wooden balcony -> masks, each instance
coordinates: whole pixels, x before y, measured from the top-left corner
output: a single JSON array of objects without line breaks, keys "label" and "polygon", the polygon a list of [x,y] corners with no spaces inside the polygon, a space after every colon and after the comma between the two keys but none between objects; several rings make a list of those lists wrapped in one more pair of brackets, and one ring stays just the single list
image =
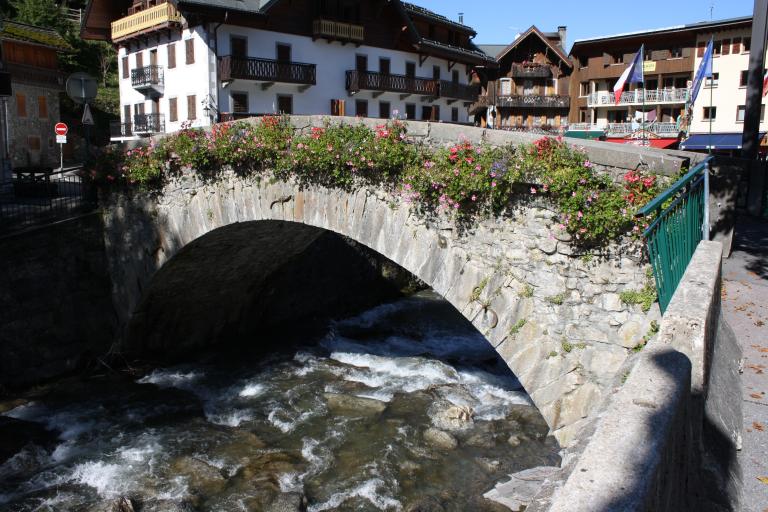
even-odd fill
[{"label": "wooden balcony", "polygon": [[11,82],[16,83],[49,87],[54,89],[63,90],[65,85],[64,74],[60,71],[56,69],[50,69],[34,66],[12,63],[4,63],[4,70],[11,73]]},{"label": "wooden balcony", "polygon": [[346,42],[362,43],[364,40],[364,26],[322,19],[316,19],[313,23],[313,37],[318,38],[324,38]]},{"label": "wooden balcony", "polygon": [[352,95],[362,90],[368,90],[380,92],[394,92],[403,95],[408,95],[415,94],[432,97],[439,97],[440,83],[436,80],[392,74],[387,74],[375,72],[357,71],[347,71],[346,78],[346,88]]},{"label": "wooden balcony", "polygon": [[511,78],[552,78],[552,69],[548,66],[537,64],[512,64],[510,74]]},{"label": "wooden balcony", "polygon": [[131,70],[131,82],[134,89],[141,91],[149,91],[162,92],[164,85],[164,72],[162,66],[151,65]]},{"label": "wooden balcony", "polygon": [[467,102],[473,102],[477,101],[480,91],[479,85],[472,85],[462,84],[450,81],[440,81],[439,96],[451,100],[459,100]]},{"label": "wooden balcony", "polygon": [[570,97],[559,95],[544,95],[534,94],[532,95],[517,95],[499,96],[497,99],[497,106],[502,107],[525,108],[570,108]]},{"label": "wooden balcony", "polygon": [[293,62],[282,62],[277,60],[256,58],[245,58],[229,56],[223,56],[218,59],[219,79],[223,82],[229,82],[236,79],[260,81],[268,84],[277,83],[285,83],[311,86],[316,84],[316,65]]},{"label": "wooden balcony", "polygon": [[[130,9],[133,13],[116,21],[111,24],[112,40],[114,43],[120,41],[156,30],[165,28],[183,23],[183,19],[172,3],[166,2],[151,6],[151,3],[139,3]],[[140,8],[143,6],[147,8]]]}]

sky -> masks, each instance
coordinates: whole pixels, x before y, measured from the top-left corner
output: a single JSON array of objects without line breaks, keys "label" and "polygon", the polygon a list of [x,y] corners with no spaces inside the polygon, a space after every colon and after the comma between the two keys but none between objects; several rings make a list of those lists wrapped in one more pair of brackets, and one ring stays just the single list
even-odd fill
[{"label": "sky", "polygon": [[751,15],[754,5],[754,0],[636,0],[632,1],[610,0],[409,0],[413,3],[427,8],[454,20],[458,20],[458,12],[464,12],[464,23],[471,26],[479,33],[473,41],[477,44],[508,44],[513,41],[516,35],[535,25],[543,31],[555,31],[558,25],[567,25],[567,46],[569,51],[574,40],[704,21]]}]

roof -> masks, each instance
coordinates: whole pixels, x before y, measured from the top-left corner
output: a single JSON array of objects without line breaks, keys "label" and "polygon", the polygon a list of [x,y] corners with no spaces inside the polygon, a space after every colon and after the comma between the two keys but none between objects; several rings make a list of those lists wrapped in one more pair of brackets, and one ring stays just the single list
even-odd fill
[{"label": "roof", "polygon": [[709,29],[723,28],[728,25],[751,24],[752,20],[752,16],[744,16],[742,17],[731,18],[720,20],[696,22],[695,23],[679,25],[653,29],[635,31],[591,38],[579,39],[574,42],[574,46],[579,44],[634,37],[647,34],[658,34],[693,31],[698,32],[703,32]]},{"label": "roof", "polygon": [[557,45],[543,33],[534,25],[525,32],[519,36],[508,46],[501,52],[496,55],[496,60],[499,61],[503,58],[523,41],[534,34],[542,40],[545,44],[557,54],[564,63],[570,67],[574,66],[559,43]]},{"label": "roof", "polygon": [[487,55],[493,57],[497,55],[507,48],[508,44],[478,44],[477,47]]},{"label": "roof", "polygon": [[8,40],[28,43],[51,48],[61,51],[69,51],[73,49],[68,42],[56,31],[48,28],[39,27],[8,20],[2,20],[0,23],[0,40]]},{"label": "roof", "polygon": [[267,11],[277,0],[177,0],[177,5],[190,5],[224,9],[232,11],[237,11],[262,14]]},{"label": "roof", "polygon": [[476,31],[471,27],[462,23],[455,22],[446,17],[423,7],[408,2],[400,1],[407,13],[417,15],[432,19],[441,23],[447,24],[476,36]]}]

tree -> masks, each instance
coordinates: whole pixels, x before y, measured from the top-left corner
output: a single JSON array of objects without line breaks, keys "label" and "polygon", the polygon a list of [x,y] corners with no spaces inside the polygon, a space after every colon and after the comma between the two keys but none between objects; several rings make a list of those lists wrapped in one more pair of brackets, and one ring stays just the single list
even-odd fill
[{"label": "tree", "polygon": [[32,25],[57,29],[62,28],[62,24],[65,23],[59,7],[53,0],[10,0],[9,5],[15,21]]}]

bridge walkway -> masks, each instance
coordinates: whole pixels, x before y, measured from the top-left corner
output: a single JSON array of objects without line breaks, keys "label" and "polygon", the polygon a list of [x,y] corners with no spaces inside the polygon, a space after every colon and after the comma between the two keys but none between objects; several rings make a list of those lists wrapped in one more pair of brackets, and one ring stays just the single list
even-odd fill
[{"label": "bridge walkway", "polygon": [[743,386],[744,436],[740,460],[744,475],[743,512],[768,512],[768,480],[760,481],[759,477],[768,478],[768,377],[768,221],[744,217],[738,219],[733,254],[723,262],[723,313],[742,347],[745,360],[742,378]]}]

